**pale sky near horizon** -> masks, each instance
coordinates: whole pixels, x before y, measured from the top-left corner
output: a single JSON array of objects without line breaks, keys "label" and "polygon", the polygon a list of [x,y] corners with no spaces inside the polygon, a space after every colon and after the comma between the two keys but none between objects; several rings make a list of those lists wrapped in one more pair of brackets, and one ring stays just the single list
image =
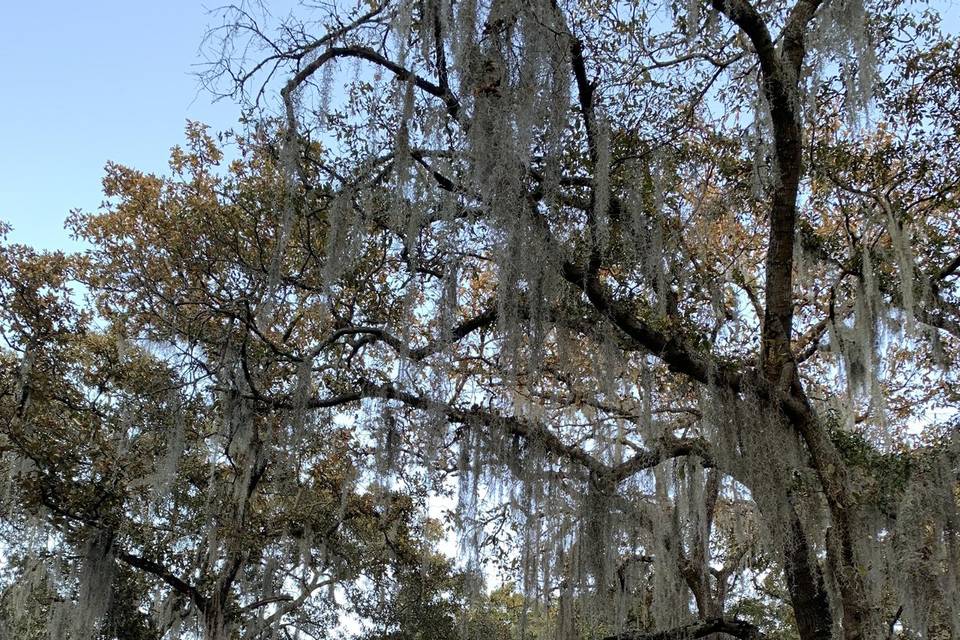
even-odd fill
[{"label": "pale sky near horizon", "polygon": [[43,248],[67,248],[74,246],[62,224],[71,207],[94,211],[102,201],[101,184],[104,165],[109,159],[147,171],[165,172],[170,147],[182,141],[186,119],[208,122],[214,130],[235,127],[240,109],[228,99],[215,104],[194,76],[202,59],[198,50],[208,27],[219,23],[198,0],[175,0],[144,2],[113,0],[58,2],[12,2],[5,4],[0,29],[0,84],[3,94],[0,109],[0,217],[15,227],[9,239]]}]

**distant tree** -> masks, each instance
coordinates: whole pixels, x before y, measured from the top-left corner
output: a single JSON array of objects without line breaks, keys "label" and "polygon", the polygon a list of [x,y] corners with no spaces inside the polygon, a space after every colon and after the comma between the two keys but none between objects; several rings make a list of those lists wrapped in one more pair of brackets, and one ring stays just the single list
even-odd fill
[{"label": "distant tree", "polygon": [[[251,343],[246,331],[266,288],[255,272],[267,273],[283,194],[268,146],[240,141],[241,159],[223,174],[213,174],[221,153],[200,125],[189,126],[187,149],[173,149],[170,180],[111,165],[104,183],[111,204],[100,214],[74,216],[72,227],[96,245],[87,255],[44,254],[19,245],[5,245],[0,253],[0,294],[3,310],[3,464],[7,484],[2,531],[5,556],[18,561],[4,594],[4,620],[12,628],[71,638],[235,637],[272,637],[281,630],[308,632],[334,624],[334,589],[410,554],[419,524],[416,489],[401,494],[363,472],[376,452],[345,424],[305,408],[316,388],[309,367]],[[291,299],[270,312],[287,318],[290,331],[275,338],[291,349],[327,310]],[[337,368],[318,364],[328,350],[311,339],[308,347],[330,385],[339,385]],[[305,245],[287,242],[287,259],[299,260],[308,254]]]}]

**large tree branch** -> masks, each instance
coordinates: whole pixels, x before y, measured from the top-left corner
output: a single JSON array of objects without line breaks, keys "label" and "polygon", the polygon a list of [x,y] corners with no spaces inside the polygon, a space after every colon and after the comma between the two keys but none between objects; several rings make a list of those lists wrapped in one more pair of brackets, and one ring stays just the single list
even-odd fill
[{"label": "large tree branch", "polygon": [[295,123],[292,97],[294,92],[326,63],[337,58],[350,58],[368,61],[389,71],[399,80],[411,82],[418,88],[443,101],[451,118],[457,120],[460,113],[460,103],[449,89],[434,83],[367,47],[357,46],[348,47],[332,47],[326,50],[315,59],[297,72],[286,84],[281,91],[287,112],[288,125]]},{"label": "large tree branch", "polygon": [[942,267],[937,274],[936,279],[941,280],[945,279],[960,270],[960,253]]},{"label": "large tree branch", "polygon": [[415,360],[421,360],[440,351],[445,347],[460,341],[475,331],[489,326],[495,323],[498,317],[497,306],[495,302],[490,307],[473,317],[463,321],[451,329],[448,334],[421,347],[409,351],[410,357]]},{"label": "large tree branch", "polygon": [[474,316],[464,320],[439,337],[419,347],[412,348],[384,328],[372,326],[353,326],[337,329],[310,351],[308,357],[316,357],[332,344],[345,336],[358,335],[366,336],[363,342],[382,341],[398,353],[414,361],[421,361],[458,342],[478,330],[487,327],[496,322],[498,314],[495,300],[488,308]]},{"label": "large tree branch", "polygon": [[805,40],[806,29],[823,0],[799,0],[790,12],[782,33],[782,57],[787,67],[794,78],[798,78],[806,51]]},{"label": "large tree branch", "polygon": [[561,273],[565,280],[582,291],[596,310],[625,334],[667,364],[670,370],[684,375],[703,384],[716,384],[735,392],[739,390],[741,375],[726,369],[708,357],[697,353],[681,336],[668,334],[641,320],[624,305],[613,299],[602,284],[596,271],[584,269],[569,261],[562,264]]},{"label": "large tree branch", "polygon": [[640,451],[624,462],[611,468],[610,475],[615,482],[620,482],[632,476],[639,471],[655,467],[663,461],[669,459],[688,456],[696,456],[701,458],[704,467],[712,467],[716,464],[710,449],[710,444],[704,438],[666,438],[657,443],[657,448]]},{"label": "large tree branch", "polygon": [[520,436],[527,440],[536,440],[546,451],[580,464],[592,473],[601,476],[607,476],[610,470],[608,466],[580,447],[564,443],[559,437],[550,431],[541,423],[514,416],[506,416],[483,409],[475,405],[469,408],[458,408],[448,404],[426,398],[398,389],[391,385],[365,384],[364,393],[367,397],[397,400],[411,407],[443,414],[452,422],[469,425],[497,427],[512,435]]},{"label": "large tree branch", "polygon": [[805,396],[796,397],[791,392],[750,371],[744,372],[718,362],[707,355],[699,354],[682,335],[672,335],[653,327],[639,318],[626,306],[617,301],[606,291],[596,272],[591,273],[568,261],[562,264],[562,275],[569,282],[584,292],[590,302],[599,313],[610,320],[618,329],[667,365],[669,369],[699,383],[715,387],[734,396],[747,390],[759,400],[770,403],[772,407],[782,412],[792,424],[816,425],[817,419]]},{"label": "large tree branch", "polygon": [[779,58],[772,38],[762,17],[753,5],[747,0],[711,0],[712,6],[739,27],[752,43],[764,76],[772,83],[771,90],[779,92],[785,92],[787,88],[783,84],[782,71]]},{"label": "large tree branch", "polygon": [[649,633],[635,633],[627,632],[605,637],[603,640],[687,640],[707,637],[717,633],[724,633],[743,640],[761,640],[765,637],[755,625],[743,620],[718,617],[700,621],[668,630]]},{"label": "large tree branch", "polygon": [[131,566],[151,574],[158,578],[180,593],[189,597],[192,603],[202,612],[206,612],[209,607],[209,601],[198,589],[181,578],[175,575],[165,566],[157,562],[123,551],[119,551],[115,554],[118,559]]},{"label": "large tree branch", "polygon": [[799,70],[804,54],[804,31],[818,5],[817,0],[801,0],[791,11],[785,31],[784,57],[778,53],[762,16],[747,0],[712,0],[712,5],[725,15],[745,33],[753,44],[762,71],[762,90],[767,102],[772,122],[777,175],[772,200],[766,262],[765,309],[761,340],[761,362],[764,373],[770,381],[788,386],[795,382],[795,365],[790,345],[793,320],[793,283],[792,278],[797,199],[801,169],[801,131],[797,109]]},{"label": "large tree branch", "polygon": [[577,95],[587,137],[588,149],[592,164],[596,163],[599,152],[597,144],[595,128],[596,124],[594,108],[594,99],[595,85],[588,79],[583,52],[583,46],[579,39],[570,34],[571,63],[577,88]]},{"label": "large tree branch", "polygon": [[[583,448],[574,444],[568,444],[550,430],[544,423],[516,416],[507,416],[475,405],[468,408],[458,407],[399,389],[395,386],[361,382],[358,390],[334,396],[310,400],[306,406],[310,408],[331,408],[370,399],[396,400],[407,406],[444,415],[451,422],[468,425],[498,428],[511,435],[520,437],[528,441],[535,441],[551,454],[579,464],[596,477],[618,483],[641,470],[652,468],[666,459],[694,455],[702,458],[707,466],[712,466],[714,461],[707,442],[698,438],[665,438],[659,442],[656,449],[639,451],[626,461],[616,466],[608,465]],[[276,409],[293,409],[293,404],[286,400],[276,400],[270,404]]]}]

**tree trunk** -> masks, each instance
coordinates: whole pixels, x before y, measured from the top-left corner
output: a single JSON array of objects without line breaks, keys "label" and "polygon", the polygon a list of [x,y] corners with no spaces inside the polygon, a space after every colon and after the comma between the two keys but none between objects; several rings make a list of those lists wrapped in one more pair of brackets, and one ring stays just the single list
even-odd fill
[{"label": "tree trunk", "polygon": [[833,618],[819,565],[814,558],[795,510],[791,507],[791,519],[792,539],[787,542],[784,551],[784,573],[798,630],[801,640],[831,640],[832,634]]}]

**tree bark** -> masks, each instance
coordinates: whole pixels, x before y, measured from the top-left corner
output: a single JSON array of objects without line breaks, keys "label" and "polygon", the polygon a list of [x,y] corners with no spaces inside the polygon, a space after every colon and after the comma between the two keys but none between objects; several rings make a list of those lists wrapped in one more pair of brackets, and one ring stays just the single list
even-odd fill
[{"label": "tree bark", "polygon": [[601,640],[689,640],[706,637],[712,634],[723,633],[744,640],[761,640],[765,637],[754,625],[742,620],[721,618],[717,617],[663,631],[648,633],[624,633],[605,637]]},{"label": "tree bark", "polygon": [[791,508],[791,518],[792,540],[788,541],[784,550],[784,573],[799,634],[805,640],[831,640],[832,634],[833,619],[820,568],[813,556],[795,509]]}]

